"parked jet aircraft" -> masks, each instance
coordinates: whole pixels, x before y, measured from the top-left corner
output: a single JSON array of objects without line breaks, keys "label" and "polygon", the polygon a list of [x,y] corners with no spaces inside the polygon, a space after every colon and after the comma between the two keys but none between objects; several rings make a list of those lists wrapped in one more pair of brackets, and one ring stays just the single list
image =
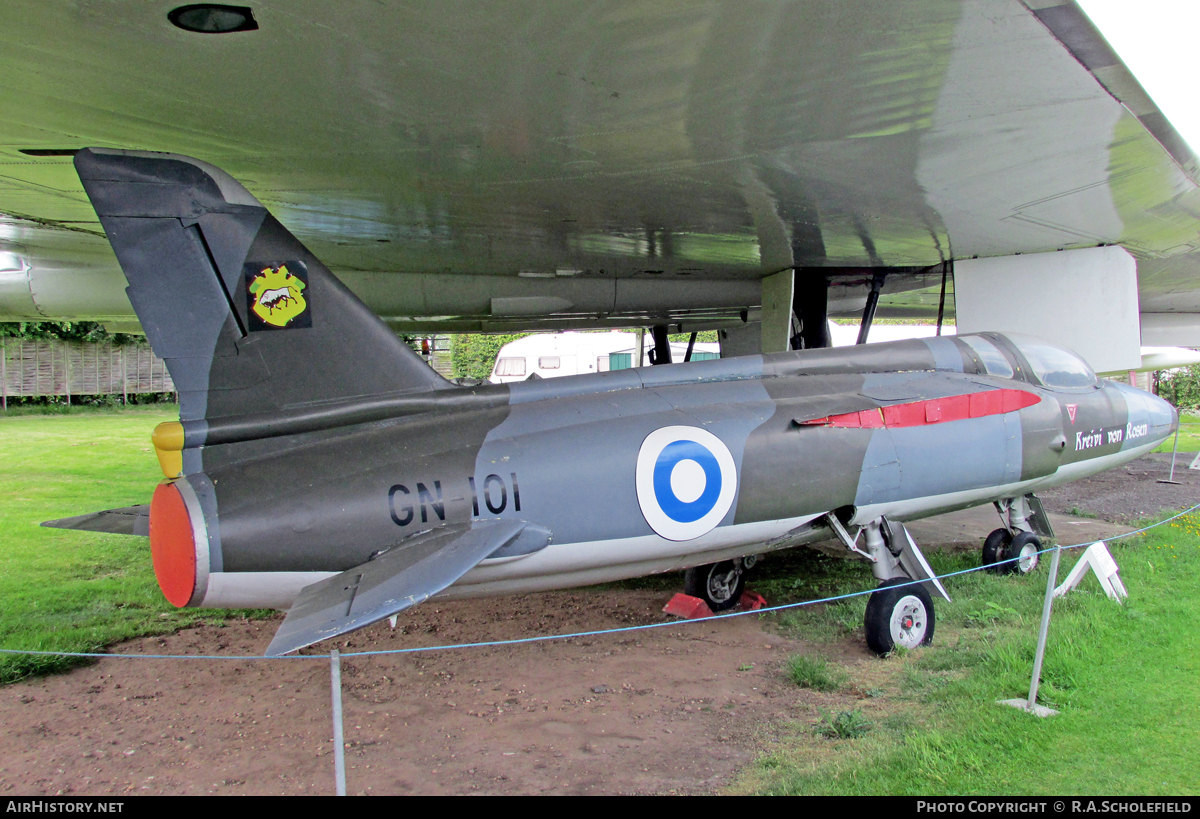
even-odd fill
[{"label": "parked jet aircraft", "polygon": [[[153,436],[166,476],[150,503],[148,529],[156,574],[166,598],[178,606],[276,606],[290,610],[266,653],[282,654],[380,620],[436,595],[459,597],[565,587],[696,566],[687,583],[719,609],[736,602],[749,556],[835,535],[868,560],[880,585],[867,606],[865,633],[875,652],[928,643],[936,623],[930,589],[945,594],[901,521],[996,501],[1006,521],[985,543],[984,560],[1027,571],[1037,558],[1030,497],[1035,490],[1083,477],[1145,453],[1176,429],[1174,409],[1147,393],[1098,379],[1072,352],[1033,338],[989,333],[713,360],[509,384],[457,388],[434,373],[236,180],[213,166],[184,156],[85,148],[74,163],[129,282],[128,295],[155,350],[166,361],[180,395],[180,422],[161,425]],[[54,523],[112,531],[114,519],[139,520],[134,509]]]}]

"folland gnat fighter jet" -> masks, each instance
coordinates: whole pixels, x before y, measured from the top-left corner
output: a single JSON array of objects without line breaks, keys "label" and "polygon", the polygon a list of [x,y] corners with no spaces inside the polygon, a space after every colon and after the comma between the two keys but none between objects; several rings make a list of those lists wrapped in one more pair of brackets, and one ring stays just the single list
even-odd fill
[{"label": "folland gnat fighter jet", "polygon": [[[180,422],[161,425],[152,436],[167,479],[154,489],[147,528],[156,575],[165,597],[176,606],[275,607],[289,611],[266,653],[283,654],[388,617],[428,599],[531,592],[689,568],[687,586],[719,610],[737,602],[750,556],[835,536],[868,560],[879,586],[866,607],[866,639],[877,653],[930,642],[935,629],[931,591],[945,594],[902,522],[995,501],[1006,524],[986,539],[984,560],[1028,572],[1037,559],[1031,493],[1112,467],[1149,451],[1173,432],[1178,420],[1172,406],[1140,390],[1099,379],[1076,354],[1034,338],[988,333],[702,361],[510,384],[459,387],[439,377],[233,178],[206,163],[175,155],[90,148],[75,155],[75,166],[129,282],[128,295],[156,353],[165,359],[180,394]],[[112,532],[116,519],[142,521],[137,510],[113,510],[54,524]]]}]

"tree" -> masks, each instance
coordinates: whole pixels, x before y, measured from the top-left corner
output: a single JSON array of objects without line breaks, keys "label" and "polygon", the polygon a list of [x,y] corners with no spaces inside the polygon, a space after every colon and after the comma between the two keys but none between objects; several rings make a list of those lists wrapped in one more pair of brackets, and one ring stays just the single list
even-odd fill
[{"label": "tree", "polygon": [[451,359],[454,378],[472,378],[484,380],[490,377],[500,349],[506,344],[530,334],[513,334],[488,335],[480,334],[456,334],[451,337]]},{"label": "tree", "polygon": [[1174,405],[1178,409],[1195,409],[1200,407],[1200,365],[1190,365],[1190,366],[1161,371],[1157,379],[1158,392],[1160,396]]},{"label": "tree", "polygon": [[99,323],[87,321],[67,322],[0,322],[0,337],[34,340],[41,339],[58,339],[68,341],[90,342],[94,343],[111,342],[116,345],[134,343],[144,340],[139,336],[121,333],[111,334]]}]

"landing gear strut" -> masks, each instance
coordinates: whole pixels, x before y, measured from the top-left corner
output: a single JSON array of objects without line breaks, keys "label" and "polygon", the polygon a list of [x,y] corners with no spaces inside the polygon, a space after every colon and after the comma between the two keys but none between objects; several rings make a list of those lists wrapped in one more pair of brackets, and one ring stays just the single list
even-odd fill
[{"label": "landing gear strut", "polygon": [[[903,524],[881,518],[863,524],[852,538],[835,514],[826,515],[827,522],[847,548],[867,558],[872,564],[872,571],[881,584],[868,600],[864,624],[868,647],[877,654],[887,655],[898,647],[913,648],[931,643],[934,635],[935,617],[931,590],[949,601],[949,597]],[[858,534],[865,534],[863,546],[858,545]]]}]

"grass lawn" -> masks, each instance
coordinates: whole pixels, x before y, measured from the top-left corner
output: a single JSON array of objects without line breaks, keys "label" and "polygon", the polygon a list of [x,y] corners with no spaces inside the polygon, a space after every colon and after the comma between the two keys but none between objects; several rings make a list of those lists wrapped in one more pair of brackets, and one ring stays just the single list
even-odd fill
[{"label": "grass lawn", "polygon": [[[152,407],[117,410],[76,410],[69,413],[0,415],[0,600],[0,648],[76,651],[97,651],[120,639],[172,630],[192,620],[244,616],[244,612],[177,610],[164,600],[154,578],[147,538],[43,528],[39,522],[147,502],[162,476],[148,436],[157,423],[178,418],[176,409]],[[48,657],[0,655],[0,684],[32,674],[65,667],[78,661]]]},{"label": "grass lawn", "polygon": [[[1146,536],[1110,545],[1131,598],[1122,606],[1106,599],[1093,576],[1055,603],[1038,701],[1060,710],[1059,716],[1041,720],[995,701],[1027,696],[1049,563],[1048,556],[1031,576],[1021,578],[975,573],[945,583],[955,602],[938,601],[935,645],[915,651],[843,669],[850,677],[837,704],[796,722],[773,750],[743,774],[735,793],[964,795],[969,794],[1195,794],[1200,792],[1200,655],[1192,641],[1200,630],[1200,516],[1158,528]],[[779,617],[779,628],[806,637],[824,630],[861,631],[861,598],[820,614],[804,609]],[[939,574],[972,566],[976,555],[936,555],[930,560]],[[1079,551],[1063,554],[1059,582],[1079,557]]]}]

